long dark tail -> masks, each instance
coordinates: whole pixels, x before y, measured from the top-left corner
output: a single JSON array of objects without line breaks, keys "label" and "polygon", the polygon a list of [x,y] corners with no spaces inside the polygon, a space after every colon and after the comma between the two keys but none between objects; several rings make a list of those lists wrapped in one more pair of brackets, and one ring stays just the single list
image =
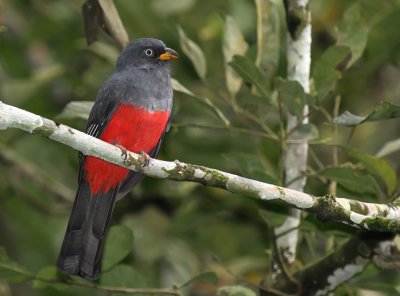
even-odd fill
[{"label": "long dark tail", "polygon": [[118,190],[112,189],[106,193],[99,193],[94,197],[90,192],[89,185],[83,182],[78,190],[70,216],[69,221],[57,263],[58,268],[63,272],[68,274],[77,275],[92,280],[97,279],[100,275],[101,262],[106,233],[112,214],[115,203]]}]

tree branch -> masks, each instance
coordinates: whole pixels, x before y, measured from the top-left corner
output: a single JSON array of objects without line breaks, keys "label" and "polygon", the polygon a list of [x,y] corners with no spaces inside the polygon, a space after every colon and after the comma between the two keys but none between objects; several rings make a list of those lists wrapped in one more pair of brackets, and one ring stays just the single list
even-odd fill
[{"label": "tree branch", "polygon": [[374,255],[374,249],[383,241],[387,241],[393,238],[394,235],[389,233],[361,232],[342,245],[342,246],[324,258],[293,274],[293,276],[301,285],[300,290],[297,286],[296,288],[289,286],[287,280],[283,280],[277,283],[274,288],[287,293],[295,293],[300,296],[317,295],[325,295],[333,291],[340,285],[365,269]]},{"label": "tree branch", "polygon": [[[309,93],[309,82],[311,58],[311,16],[308,5],[308,0],[284,0],[286,14],[287,30],[287,73],[288,79],[299,82],[303,88],[305,93]],[[303,118],[299,118],[289,112],[287,114],[287,123],[286,132],[288,136],[286,140],[287,142],[284,161],[285,175],[285,183],[290,188],[302,192],[306,182],[305,170],[306,172],[308,153],[308,144],[304,143],[300,144],[288,143],[292,138],[292,132],[296,126],[309,123],[308,117],[309,109],[307,104],[303,108]],[[298,229],[297,227],[300,223],[300,211],[295,209],[291,209],[287,218],[279,227],[275,228],[275,233],[278,237],[277,241],[278,251],[283,252],[286,263],[293,263],[295,259],[298,236]],[[288,229],[294,229],[293,231],[287,232]],[[284,235],[279,235],[283,233],[287,233]]]},{"label": "tree branch", "polygon": [[400,203],[397,199],[391,205],[370,203],[335,197],[331,195],[320,197],[266,183],[261,182],[221,171],[197,165],[188,164],[177,161],[173,162],[151,159],[149,163],[139,154],[128,152],[124,152],[119,148],[82,132],[29,112],[0,102],[0,129],[16,128],[40,135],[68,146],[80,151],[86,155],[91,155],[107,161],[154,178],[196,182],[208,186],[215,187],[267,201],[275,201],[288,206],[306,211],[315,215],[323,221],[337,221],[368,230],[400,232]]}]

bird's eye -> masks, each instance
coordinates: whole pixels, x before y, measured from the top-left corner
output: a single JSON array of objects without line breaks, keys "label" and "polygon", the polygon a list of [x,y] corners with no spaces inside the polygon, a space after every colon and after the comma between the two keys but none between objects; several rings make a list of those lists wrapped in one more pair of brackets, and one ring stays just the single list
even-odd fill
[{"label": "bird's eye", "polygon": [[147,56],[152,56],[153,54],[153,50],[151,49],[147,49],[146,48],[145,53]]}]

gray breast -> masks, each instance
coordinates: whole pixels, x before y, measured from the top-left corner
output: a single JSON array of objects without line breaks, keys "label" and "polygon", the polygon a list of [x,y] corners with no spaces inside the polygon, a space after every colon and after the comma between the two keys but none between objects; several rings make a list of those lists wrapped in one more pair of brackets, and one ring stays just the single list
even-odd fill
[{"label": "gray breast", "polygon": [[172,99],[173,93],[171,84],[170,75],[168,67],[162,67],[155,69],[131,68],[114,74],[110,82],[112,85],[111,87],[117,100],[125,101],[137,106],[145,108],[152,111],[159,110],[170,110],[172,106]]}]

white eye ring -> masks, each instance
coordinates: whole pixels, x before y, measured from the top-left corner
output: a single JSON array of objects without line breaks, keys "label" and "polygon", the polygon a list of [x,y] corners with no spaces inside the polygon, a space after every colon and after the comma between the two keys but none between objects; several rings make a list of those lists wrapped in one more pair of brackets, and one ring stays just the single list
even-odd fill
[{"label": "white eye ring", "polygon": [[153,50],[151,49],[147,49],[146,48],[145,53],[147,56],[152,56],[153,54]]}]

